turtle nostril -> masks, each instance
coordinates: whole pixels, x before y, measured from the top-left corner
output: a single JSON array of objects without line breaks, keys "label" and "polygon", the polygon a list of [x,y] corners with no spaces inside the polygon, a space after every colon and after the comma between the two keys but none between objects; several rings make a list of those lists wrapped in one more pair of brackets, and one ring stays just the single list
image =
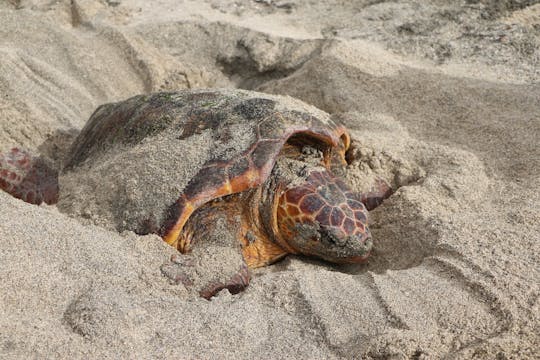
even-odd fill
[{"label": "turtle nostril", "polygon": [[361,242],[363,243],[367,243],[368,241],[372,241],[372,238],[371,233],[367,228],[363,233],[359,234]]}]

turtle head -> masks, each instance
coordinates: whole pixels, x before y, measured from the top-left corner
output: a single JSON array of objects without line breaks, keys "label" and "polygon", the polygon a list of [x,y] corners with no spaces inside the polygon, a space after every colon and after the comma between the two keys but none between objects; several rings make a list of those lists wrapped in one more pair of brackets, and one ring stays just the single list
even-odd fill
[{"label": "turtle head", "polygon": [[361,262],[368,257],[372,247],[372,241],[370,233],[367,227],[367,210],[357,195],[341,180],[326,170],[313,171],[306,177],[304,182],[284,189],[277,200],[276,221],[279,234],[278,239],[281,245],[293,253],[298,253],[310,256],[315,256],[331,262],[340,263],[354,263]]}]

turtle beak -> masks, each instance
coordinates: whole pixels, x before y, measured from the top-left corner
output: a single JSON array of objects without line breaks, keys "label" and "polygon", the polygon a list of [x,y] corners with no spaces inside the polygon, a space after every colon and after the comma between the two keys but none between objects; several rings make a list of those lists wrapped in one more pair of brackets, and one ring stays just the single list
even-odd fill
[{"label": "turtle beak", "polygon": [[348,248],[347,253],[351,254],[350,256],[346,256],[340,259],[337,259],[337,262],[344,263],[361,263],[366,261],[370,254],[372,249],[373,245],[372,237],[370,231],[366,228],[365,232],[349,236],[345,241],[345,247]]},{"label": "turtle beak", "polygon": [[323,244],[330,244],[331,250],[326,246],[322,249],[318,249],[317,253],[312,254],[318,256],[328,261],[336,263],[360,263],[365,261],[370,254],[373,244],[371,234],[368,229],[361,233],[346,235],[339,231],[334,228],[323,228],[320,232],[320,237],[317,242]]}]

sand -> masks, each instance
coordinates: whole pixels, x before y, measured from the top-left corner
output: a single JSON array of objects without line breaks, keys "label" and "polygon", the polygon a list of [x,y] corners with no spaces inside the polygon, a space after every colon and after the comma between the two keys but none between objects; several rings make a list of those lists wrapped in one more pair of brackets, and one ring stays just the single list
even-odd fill
[{"label": "sand", "polygon": [[17,145],[48,156],[60,166],[67,147],[98,105],[158,90],[217,87],[247,89],[296,97],[331,114],[350,127],[357,159],[347,167],[346,180],[358,191],[365,190],[377,175],[390,181],[397,193],[369,214],[375,250],[368,264],[340,266],[291,255],[276,265],[256,270],[248,290],[236,296],[224,291],[211,301],[192,296],[181,284],[171,284],[159,269],[176,252],[156,236],[113,231],[61,212],[56,206],[32,206],[0,192],[0,358],[167,358],[430,359],[434,358],[531,359],[540,357],[539,260],[540,248],[540,6],[533,1],[325,1],[290,0],[239,1],[217,0],[193,1],[3,0],[0,9],[0,152]]}]

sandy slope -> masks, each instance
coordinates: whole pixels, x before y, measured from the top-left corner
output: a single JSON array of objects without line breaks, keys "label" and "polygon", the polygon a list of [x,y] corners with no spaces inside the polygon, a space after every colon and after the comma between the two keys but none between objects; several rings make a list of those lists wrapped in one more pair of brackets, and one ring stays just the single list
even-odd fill
[{"label": "sandy slope", "polygon": [[156,237],[114,233],[60,213],[54,206],[31,206],[0,192],[0,356],[8,358],[122,357],[205,358],[218,353],[226,358],[534,358],[540,356],[539,320],[540,186],[540,121],[539,50],[540,7],[532,1],[458,1],[454,2],[388,1],[142,1],[106,1],[88,0],[56,1],[0,1],[0,151],[17,144],[45,154],[61,164],[63,151],[97,105],[145,92],[186,87],[239,87],[295,96],[340,118],[352,131],[358,159],[348,167],[347,180],[360,191],[375,176],[384,176],[398,189],[394,196],[370,214],[376,249],[368,265],[334,266],[317,261],[291,257],[278,264],[257,271],[248,291],[234,297],[225,292],[210,302],[191,297],[182,286],[169,284],[158,269],[174,251]]}]

